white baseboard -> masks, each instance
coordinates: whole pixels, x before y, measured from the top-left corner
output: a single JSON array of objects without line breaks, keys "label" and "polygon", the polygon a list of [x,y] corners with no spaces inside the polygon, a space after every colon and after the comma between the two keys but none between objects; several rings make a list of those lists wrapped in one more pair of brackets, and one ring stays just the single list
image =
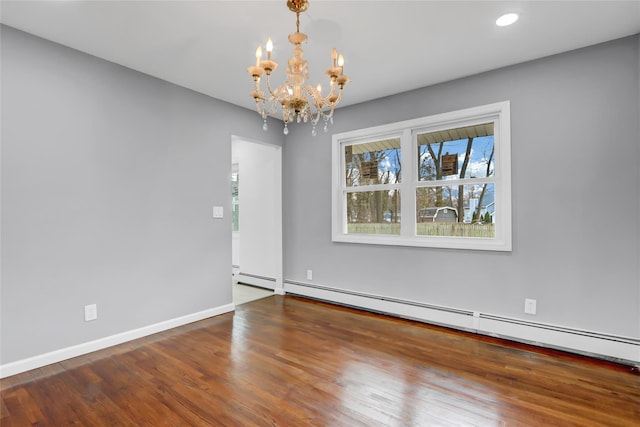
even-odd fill
[{"label": "white baseboard", "polygon": [[620,362],[631,365],[640,363],[640,340],[631,338],[546,324],[481,314],[479,324],[478,333],[510,339],[527,343],[538,346],[558,349]]},{"label": "white baseboard", "polygon": [[6,377],[82,355],[140,338],[187,324],[229,312],[234,311],[236,306],[232,303],[172,319],[103,338],[69,347],[9,363],[0,365],[0,378]]},{"label": "white baseboard", "polygon": [[640,339],[600,333],[500,316],[417,302],[323,286],[303,282],[285,281],[285,292],[391,315],[491,336],[503,338],[543,347],[553,348],[632,365],[640,364]]},{"label": "white baseboard", "polygon": [[238,282],[271,290],[275,291],[276,287],[276,279],[274,278],[247,273],[240,271],[237,276],[237,280]]}]

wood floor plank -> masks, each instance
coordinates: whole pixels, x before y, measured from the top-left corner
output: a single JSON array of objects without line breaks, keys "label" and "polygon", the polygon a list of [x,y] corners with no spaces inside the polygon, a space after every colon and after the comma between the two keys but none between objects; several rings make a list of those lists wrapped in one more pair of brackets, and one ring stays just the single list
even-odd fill
[{"label": "wood floor plank", "polygon": [[274,296],[238,306],[236,311],[1,380],[0,419],[1,426],[288,426],[609,426],[640,426],[640,376],[631,367],[395,318],[291,296]]}]

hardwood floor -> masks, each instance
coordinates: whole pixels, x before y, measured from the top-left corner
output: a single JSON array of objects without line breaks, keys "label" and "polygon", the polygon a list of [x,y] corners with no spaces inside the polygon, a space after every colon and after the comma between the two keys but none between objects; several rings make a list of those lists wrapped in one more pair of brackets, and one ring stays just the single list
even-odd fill
[{"label": "hardwood floor", "polygon": [[233,286],[233,301],[236,306],[259,299],[267,297],[274,295],[274,291],[254,286],[236,282]]},{"label": "hardwood floor", "polygon": [[629,367],[450,330],[290,296],[274,296],[241,305],[233,312],[1,380],[0,424],[4,426],[432,426],[640,426],[640,376]]}]

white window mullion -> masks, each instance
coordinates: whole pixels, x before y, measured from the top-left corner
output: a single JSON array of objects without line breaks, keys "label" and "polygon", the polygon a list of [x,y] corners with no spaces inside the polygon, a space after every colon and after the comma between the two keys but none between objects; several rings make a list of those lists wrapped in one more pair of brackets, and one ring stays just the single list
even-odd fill
[{"label": "white window mullion", "polygon": [[417,178],[416,163],[416,157],[417,149],[411,129],[404,129],[401,138],[402,164],[402,183],[400,195],[401,195],[401,210],[402,214],[400,235],[404,238],[413,238],[415,235],[416,211],[415,188],[415,182]]},{"label": "white window mullion", "polygon": [[334,134],[332,141],[332,163],[334,166],[332,169],[332,209],[332,233],[333,237],[346,235],[347,231],[347,226],[346,203],[345,199],[346,191],[343,178],[345,168],[344,155],[344,147]]}]

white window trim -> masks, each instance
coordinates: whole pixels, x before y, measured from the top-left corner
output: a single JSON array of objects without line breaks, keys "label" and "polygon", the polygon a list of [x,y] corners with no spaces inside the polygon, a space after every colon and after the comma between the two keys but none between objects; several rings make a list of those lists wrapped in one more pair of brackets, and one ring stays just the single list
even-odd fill
[{"label": "white window trim", "polygon": [[[511,200],[511,158],[510,101],[495,103],[451,112],[332,135],[332,241],[350,243],[479,250],[512,251]],[[422,185],[417,180],[416,162],[417,156],[416,132],[433,131],[467,126],[476,123],[486,123],[488,119],[494,122],[494,153],[495,177],[491,179],[495,183],[496,219],[495,238],[415,236],[416,213],[415,204],[415,190]],[[402,157],[403,177],[400,187],[402,214],[400,235],[346,234],[346,210],[343,194],[345,190],[343,175],[345,168],[343,146],[375,139],[389,135],[401,135],[401,148],[403,153],[412,153]]]}]

